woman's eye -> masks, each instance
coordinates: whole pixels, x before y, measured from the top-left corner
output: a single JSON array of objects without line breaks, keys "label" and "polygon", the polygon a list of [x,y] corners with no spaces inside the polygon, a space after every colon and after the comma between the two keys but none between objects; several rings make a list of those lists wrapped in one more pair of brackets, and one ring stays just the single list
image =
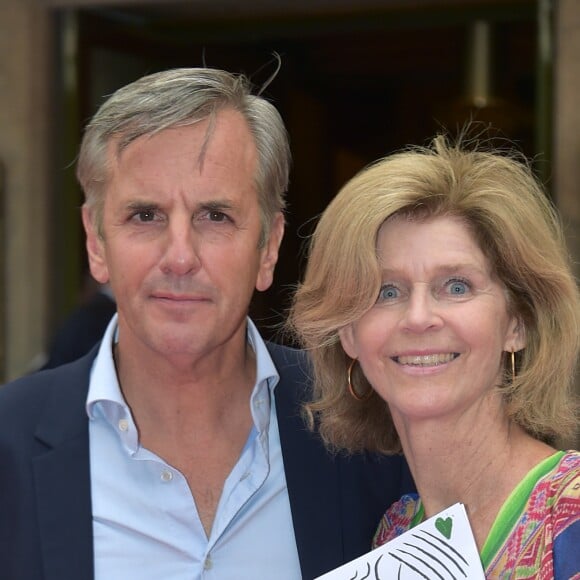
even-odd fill
[{"label": "woman's eye", "polygon": [[389,284],[382,286],[379,292],[378,301],[387,301],[397,299],[400,295],[400,291],[394,286]]},{"label": "woman's eye", "polygon": [[462,280],[450,280],[447,284],[449,294],[456,296],[461,296],[466,294],[469,290],[469,285],[466,281]]}]

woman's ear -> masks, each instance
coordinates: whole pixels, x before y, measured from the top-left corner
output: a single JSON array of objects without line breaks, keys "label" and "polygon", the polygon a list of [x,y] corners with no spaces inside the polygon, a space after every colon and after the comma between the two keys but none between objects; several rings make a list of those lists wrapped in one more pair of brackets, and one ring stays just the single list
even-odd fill
[{"label": "woman's ear", "polygon": [[344,351],[350,358],[354,359],[358,358],[355,338],[353,324],[348,324],[338,330],[339,338]]},{"label": "woman's ear", "polygon": [[510,321],[506,338],[504,351],[509,352],[517,352],[525,348],[526,344],[526,338],[525,327],[522,320],[515,317],[513,317]]}]

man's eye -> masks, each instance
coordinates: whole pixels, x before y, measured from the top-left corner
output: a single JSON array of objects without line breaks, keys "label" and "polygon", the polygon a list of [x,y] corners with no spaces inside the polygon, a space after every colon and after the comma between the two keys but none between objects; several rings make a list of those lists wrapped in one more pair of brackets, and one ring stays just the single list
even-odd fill
[{"label": "man's eye", "polygon": [[228,220],[228,216],[224,213],[220,211],[216,210],[212,210],[208,212],[208,217],[210,221],[217,222],[222,222]]},{"label": "man's eye", "polygon": [[141,222],[147,222],[154,221],[155,217],[155,212],[152,210],[141,210],[143,211],[136,212],[134,215],[135,219],[136,218]]}]

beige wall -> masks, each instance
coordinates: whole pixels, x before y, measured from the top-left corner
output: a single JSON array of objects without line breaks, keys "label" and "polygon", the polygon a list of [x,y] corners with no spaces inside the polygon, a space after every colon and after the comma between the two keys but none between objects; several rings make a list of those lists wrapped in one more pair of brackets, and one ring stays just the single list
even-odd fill
[{"label": "beige wall", "polygon": [[[568,225],[568,239],[573,253],[580,263],[580,105],[577,98],[580,93],[580,2],[576,0],[558,0],[557,29],[555,82],[554,125],[555,140],[554,147],[554,174],[556,201]],[[580,274],[579,268],[576,274]]]},{"label": "beige wall", "polygon": [[40,8],[31,0],[0,0],[0,112],[0,155],[5,171],[5,195],[2,201],[3,220],[5,224],[4,257],[4,302],[2,306],[5,322],[2,358],[5,362],[4,378],[15,377],[27,371],[36,355],[41,351],[44,343],[47,284],[46,259],[46,201],[48,196],[47,153],[47,127],[50,116],[47,101],[50,72],[50,43],[48,21],[45,9]]},{"label": "beige wall", "polygon": [[[556,25],[554,108],[554,136],[553,167],[556,201],[566,223],[568,243],[576,263],[576,275],[580,280],[580,105],[577,98],[580,92],[580,2],[576,0],[559,0],[557,4]],[[580,376],[576,377],[576,390],[580,394]],[[575,444],[575,448],[580,448],[580,429]]]}]

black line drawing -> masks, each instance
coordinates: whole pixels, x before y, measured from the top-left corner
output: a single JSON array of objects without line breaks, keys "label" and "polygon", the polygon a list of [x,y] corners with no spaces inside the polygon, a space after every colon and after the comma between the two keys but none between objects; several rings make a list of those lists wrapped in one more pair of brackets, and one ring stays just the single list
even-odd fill
[{"label": "black line drawing", "polygon": [[[457,572],[453,573],[447,560],[453,564],[464,578],[468,578],[467,571],[470,563],[449,543],[425,530],[420,530],[411,534],[411,540],[402,544],[407,549],[397,548],[387,554],[402,564],[399,568],[399,577],[401,576],[402,568],[407,567],[421,577],[431,580],[435,578],[442,580],[457,580]],[[420,543],[426,543],[431,550],[423,548]],[[438,557],[437,552],[446,558]]]},{"label": "black line drawing", "polygon": [[379,564],[383,556],[382,554],[377,560],[374,567],[375,576],[375,580],[380,580],[379,573],[378,575],[378,570]]},{"label": "black line drawing", "polygon": [[[370,574],[370,565],[367,561],[366,566],[367,564],[367,569],[366,574],[365,576],[361,576],[360,580],[365,580],[363,579],[369,578]],[[356,580],[358,576],[358,571],[356,571],[354,575],[349,579],[347,580]]]},{"label": "black line drawing", "polygon": [[[446,570],[453,577],[455,577],[452,572],[443,561],[436,557],[433,553],[418,546],[411,544],[405,542],[403,545],[411,547],[417,550],[422,553],[429,558],[430,558],[436,562]],[[467,577],[466,573],[454,562],[464,576]]]},{"label": "black line drawing", "polygon": [[424,574],[419,570],[392,553],[388,554],[400,562],[401,562],[410,568],[422,577],[428,580],[430,580],[429,576],[427,576]]},{"label": "black line drawing", "polygon": [[452,545],[447,542],[442,540],[433,534],[425,530],[420,530],[419,533],[425,534],[431,537],[442,544],[456,554],[466,565],[468,564],[467,560],[463,557],[461,553],[455,549]]},{"label": "black line drawing", "polygon": [[361,577],[361,580],[362,580],[366,579],[370,577],[371,569],[370,570],[370,565],[367,561],[367,571],[366,575]]},{"label": "black line drawing", "polygon": [[447,522],[445,529],[441,530],[440,526],[432,529],[422,525],[405,533],[403,538],[398,538],[389,546],[385,545],[380,554],[371,552],[354,567],[350,567],[344,574],[333,578],[344,580],[415,580],[467,580],[475,575],[484,580],[483,571],[474,543],[464,542],[470,539],[460,526],[456,528],[460,533],[456,538],[456,542],[447,537],[447,529],[451,530],[454,521],[452,515],[443,520],[441,515],[437,521]]},{"label": "black line drawing", "polygon": [[[436,576],[442,580],[446,580],[445,576],[441,575],[432,565],[428,564],[426,560],[410,552],[403,550],[399,549],[398,552],[399,554],[403,554],[409,558],[416,560],[419,563],[433,572]],[[451,575],[451,580],[456,580],[455,576]],[[409,565],[408,559],[405,563]],[[400,557],[403,558],[403,556]]]},{"label": "black line drawing", "polygon": [[[417,534],[412,534],[412,537],[427,544],[429,546],[435,550],[439,552],[452,562],[457,568],[460,573],[465,577],[468,577],[460,562],[449,553],[447,552],[428,538],[422,537]],[[437,538],[434,538],[441,542],[445,548],[449,548],[463,561],[465,565],[469,565],[468,564],[467,560],[451,546],[442,541]],[[427,532],[422,532],[429,536],[433,536]]]}]

